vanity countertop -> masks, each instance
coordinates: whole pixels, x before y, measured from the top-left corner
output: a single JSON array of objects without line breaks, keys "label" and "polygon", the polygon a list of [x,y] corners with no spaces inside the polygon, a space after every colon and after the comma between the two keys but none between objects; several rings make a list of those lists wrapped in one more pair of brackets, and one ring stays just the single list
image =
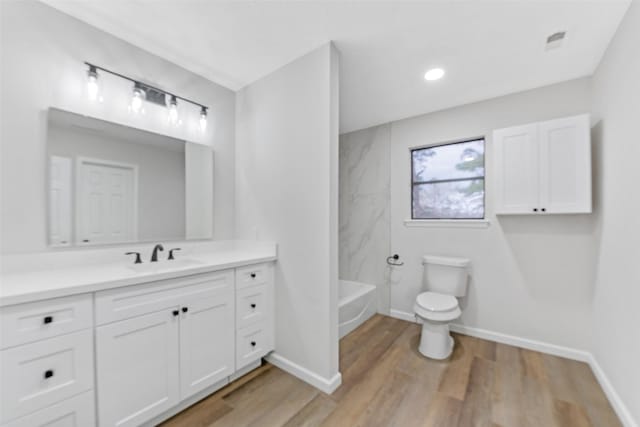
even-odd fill
[{"label": "vanity countertop", "polygon": [[117,263],[93,264],[49,269],[37,271],[18,271],[0,275],[0,307],[10,305],[30,302],[139,284],[153,281],[227,269],[276,260],[275,244],[273,247],[266,246],[251,248],[235,248],[180,256],[176,254],[176,261],[164,261],[154,265],[147,263],[136,265],[125,261]]}]

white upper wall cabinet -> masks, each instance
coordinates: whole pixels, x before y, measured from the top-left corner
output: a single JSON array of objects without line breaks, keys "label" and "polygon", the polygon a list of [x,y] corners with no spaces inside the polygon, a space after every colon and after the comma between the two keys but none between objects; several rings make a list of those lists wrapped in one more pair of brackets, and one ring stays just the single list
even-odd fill
[{"label": "white upper wall cabinet", "polygon": [[494,131],[493,139],[494,161],[496,185],[496,214],[549,214],[572,213],[592,213],[591,192],[591,151],[589,114],[576,116],[498,130]]}]

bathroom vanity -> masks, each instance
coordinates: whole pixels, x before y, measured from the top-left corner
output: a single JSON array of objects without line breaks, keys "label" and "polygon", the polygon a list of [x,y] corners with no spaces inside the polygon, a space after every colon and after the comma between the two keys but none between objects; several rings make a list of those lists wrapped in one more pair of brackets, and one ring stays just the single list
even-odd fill
[{"label": "bathroom vanity", "polygon": [[134,265],[125,257],[121,263],[79,265],[38,271],[18,271],[3,275],[0,290],[1,425],[15,427],[48,425],[53,422],[76,426],[125,426],[152,425],[167,418],[260,365],[262,357],[274,349],[274,278],[275,244],[249,249],[219,249],[210,253],[196,253],[171,261]]}]

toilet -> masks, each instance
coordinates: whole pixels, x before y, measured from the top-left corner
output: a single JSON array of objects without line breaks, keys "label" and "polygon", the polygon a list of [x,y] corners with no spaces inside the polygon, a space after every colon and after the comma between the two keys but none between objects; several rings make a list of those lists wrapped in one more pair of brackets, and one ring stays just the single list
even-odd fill
[{"label": "toilet", "polygon": [[422,288],[425,292],[420,293],[417,297],[414,307],[415,315],[422,320],[422,329],[419,347],[420,353],[429,358],[436,359],[446,359],[451,355],[454,345],[454,341],[449,332],[449,323],[461,315],[458,298],[466,295],[467,289],[469,260],[464,258],[458,258],[427,255],[423,257],[423,271]]}]

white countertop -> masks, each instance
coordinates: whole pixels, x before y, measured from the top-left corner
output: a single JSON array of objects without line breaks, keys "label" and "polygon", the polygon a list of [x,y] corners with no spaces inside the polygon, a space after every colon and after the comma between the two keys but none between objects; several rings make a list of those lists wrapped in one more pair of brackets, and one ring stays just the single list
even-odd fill
[{"label": "white countertop", "polygon": [[230,248],[201,253],[195,250],[183,255],[178,251],[175,261],[163,260],[157,263],[147,263],[136,265],[128,258],[123,258],[122,262],[97,263],[86,265],[68,266],[37,271],[17,271],[0,275],[0,307],[5,306],[109,289],[195,274],[215,271],[276,260],[276,246],[258,245],[254,247]]}]

